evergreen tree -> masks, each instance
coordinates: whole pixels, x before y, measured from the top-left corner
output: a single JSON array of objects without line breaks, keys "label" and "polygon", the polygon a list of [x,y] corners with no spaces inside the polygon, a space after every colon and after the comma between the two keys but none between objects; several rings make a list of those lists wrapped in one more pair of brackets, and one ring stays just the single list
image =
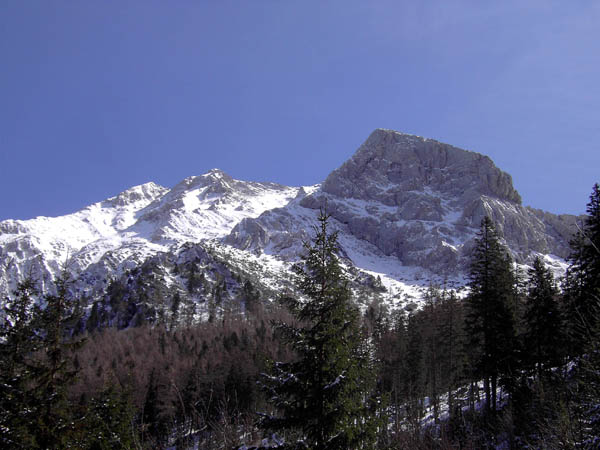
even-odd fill
[{"label": "evergreen tree", "polygon": [[258,291],[254,287],[250,280],[246,280],[242,286],[241,295],[241,299],[244,301],[246,313],[254,315],[258,312],[260,303],[260,295]]},{"label": "evergreen tree", "polygon": [[47,294],[44,298],[46,306],[43,310],[32,303],[35,291],[32,280],[26,280],[17,288],[16,298],[7,308],[8,321],[4,323],[1,335],[2,371],[0,387],[2,394],[0,419],[2,430],[0,443],[7,444],[9,448],[66,448],[68,443],[77,439],[77,417],[67,398],[67,388],[74,380],[76,372],[73,367],[72,351],[80,341],[67,340],[67,325],[78,322],[73,314],[75,302],[68,300],[67,277],[64,273],[56,282],[56,294]]},{"label": "evergreen tree", "polygon": [[567,309],[572,353],[578,353],[589,349],[590,345],[600,334],[600,186],[596,183],[593,188],[587,208],[587,216],[581,228],[574,238],[571,243],[572,250],[565,289],[567,297]]},{"label": "evergreen tree", "polygon": [[66,324],[74,322],[73,313],[74,301],[69,299],[68,288],[69,282],[67,273],[63,272],[55,282],[56,294],[49,294],[45,295],[46,307],[34,320],[37,335],[41,336],[41,354],[32,355],[30,365],[32,372],[32,393],[35,399],[35,403],[32,407],[36,419],[33,425],[37,443],[42,448],[64,448],[75,435],[75,423],[77,419],[67,397],[67,389],[74,381],[77,372],[73,364],[73,349],[80,347],[84,341],[69,338],[69,330]]},{"label": "evergreen tree", "polygon": [[463,331],[464,323],[464,317],[463,304],[456,296],[454,292],[451,292],[443,296],[441,306],[440,304],[442,319],[440,334],[440,340],[441,344],[440,353],[442,357],[443,372],[448,394],[448,407],[451,417],[456,411],[460,411],[461,404],[455,405],[454,392],[460,385],[465,384],[465,377],[466,355],[464,351],[464,335]]},{"label": "evergreen tree", "polygon": [[31,448],[35,446],[35,439],[29,431],[30,424],[33,420],[30,407],[33,402],[29,387],[30,380],[32,375],[27,361],[31,354],[38,349],[40,345],[33,326],[34,297],[37,293],[34,283],[30,277],[21,282],[18,286],[13,299],[6,299],[4,310],[4,317],[0,331],[0,448]]},{"label": "evergreen tree", "polygon": [[187,287],[188,293],[192,294],[196,292],[200,288],[201,288],[204,282],[204,274],[199,272],[197,260],[188,262],[187,281]]},{"label": "evergreen tree", "polygon": [[471,261],[469,286],[471,291],[467,299],[466,329],[468,336],[468,342],[475,378],[483,378],[486,398],[486,412],[496,411],[497,407],[496,390],[499,377],[503,375],[505,384],[509,384],[512,378],[512,371],[515,367],[516,333],[516,323],[514,312],[516,299],[515,282],[511,258],[501,245],[493,223],[489,217],[485,217],[482,222]]},{"label": "evergreen tree", "polygon": [[430,286],[424,298],[425,302],[423,309],[419,314],[422,315],[427,326],[422,328],[423,342],[423,362],[425,371],[426,391],[430,401],[433,405],[435,422],[439,423],[439,396],[442,391],[442,386],[444,382],[442,378],[444,358],[443,359],[444,341],[442,335],[442,327],[443,321],[441,305],[444,294],[436,286]]},{"label": "evergreen tree", "polygon": [[575,406],[572,412],[580,440],[590,448],[597,448],[600,431],[600,258],[600,187],[597,182],[593,188],[586,211],[587,215],[579,231],[571,242],[572,252],[565,285],[565,289],[567,315],[566,319],[568,327],[570,346],[570,356],[580,355],[573,360],[574,366],[571,372],[575,387],[570,390]]},{"label": "evergreen tree", "polygon": [[385,392],[389,392],[394,414],[394,422],[398,427],[401,422],[401,412],[404,408],[406,403],[406,394],[407,390],[406,385],[407,378],[405,376],[408,358],[407,353],[408,339],[406,325],[406,319],[404,311],[400,310],[393,313],[393,326],[383,337],[378,347],[381,364],[380,374],[382,390]]},{"label": "evergreen tree", "polygon": [[92,399],[89,405],[84,425],[85,429],[81,441],[81,448],[96,450],[129,449],[135,448],[138,443],[138,437],[134,425],[134,419],[135,411],[128,394],[120,391],[112,383],[103,389],[99,394]]},{"label": "evergreen tree", "polygon": [[434,420],[439,421],[440,403],[440,396],[443,392],[447,392],[448,398],[448,407],[451,415],[455,406],[454,397],[454,390],[464,383],[463,375],[465,355],[462,336],[463,324],[461,305],[454,293],[441,290],[431,285],[426,294],[423,309],[416,313],[420,318],[421,327],[419,333],[423,339],[423,364],[425,371],[426,393],[434,407]]},{"label": "evergreen tree", "polygon": [[161,383],[155,369],[153,368],[150,375],[141,415],[142,425],[142,441],[154,445],[158,447],[164,443],[168,437],[170,424],[163,413],[160,402]]},{"label": "evergreen tree", "polygon": [[180,307],[182,302],[181,297],[178,291],[176,291],[172,298],[171,307],[171,322],[170,329],[173,330],[178,326],[179,322],[180,311]]},{"label": "evergreen tree", "polygon": [[[302,262],[295,267],[299,288],[305,298],[285,298],[285,302],[298,322],[291,324],[280,324],[278,328],[284,339],[291,344],[297,355],[296,361],[275,364],[265,386],[280,416],[266,416],[263,425],[274,430],[296,430],[299,435],[298,441],[313,450],[330,449],[357,449],[372,448],[378,423],[374,417],[372,392],[374,387],[372,352],[365,341],[359,325],[359,315],[351,300],[351,294],[337,256],[337,233],[328,233],[328,216],[321,212],[312,245],[305,244],[306,254],[302,256]],[[289,443],[287,448],[293,448],[294,443]]]},{"label": "evergreen tree", "polygon": [[404,384],[404,397],[406,401],[407,415],[409,420],[417,430],[420,426],[420,423],[424,413],[423,406],[424,408],[423,400],[426,394],[425,389],[425,379],[426,379],[424,359],[424,332],[423,316],[418,314],[412,314],[408,317],[406,330],[407,336],[406,359],[404,366],[403,380]]},{"label": "evergreen tree", "polygon": [[543,372],[553,366],[557,366],[560,362],[561,350],[564,340],[560,309],[557,302],[558,292],[552,273],[544,265],[538,256],[534,261],[533,266],[529,271],[528,290],[526,304],[525,320],[526,328],[524,336],[524,349],[528,365],[536,369],[539,384],[541,383]]}]

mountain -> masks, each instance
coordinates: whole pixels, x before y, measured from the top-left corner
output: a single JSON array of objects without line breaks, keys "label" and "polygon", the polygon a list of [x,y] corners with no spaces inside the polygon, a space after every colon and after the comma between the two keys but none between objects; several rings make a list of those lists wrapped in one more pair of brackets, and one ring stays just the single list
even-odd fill
[{"label": "mountain", "polygon": [[217,168],[201,176],[187,178],[171,189],[149,183],[131,188],[113,197],[85,208],[73,214],[55,218],[41,217],[26,221],[10,220],[0,222],[0,266],[3,270],[0,279],[0,294],[5,294],[15,286],[15,282],[30,273],[43,285],[57,275],[66,262],[69,271],[76,277],[85,274],[89,277],[91,268],[97,272],[97,278],[113,275],[140,264],[149,257],[179,247],[184,243],[224,237],[242,218],[259,216],[265,210],[284,205],[298,193],[299,189],[282,186],[274,183],[259,183],[234,180]]},{"label": "mountain", "polygon": [[467,268],[469,255],[482,219],[486,214],[493,219],[517,262],[527,265],[535,255],[545,255],[547,261],[559,271],[569,252],[569,241],[574,231],[576,216],[555,215],[521,205],[521,197],[513,187],[511,177],[496,167],[488,157],[432,140],[378,128],[367,140],[348,161],[329,175],[322,185],[282,208],[267,211],[259,217],[241,220],[224,242],[242,249],[293,257],[299,249],[298,244],[306,235],[307,225],[314,216],[313,210],[325,208],[336,221],[341,233],[341,240],[346,256],[358,267],[366,268],[365,258],[375,262],[372,266],[376,272],[377,258],[392,258],[392,264],[426,269],[432,273],[445,277],[459,277]]},{"label": "mountain", "polygon": [[[149,182],[69,215],[54,218],[40,217],[27,221],[9,220],[0,222],[0,296],[5,297],[25,275],[31,274],[43,288],[66,266],[75,280],[73,289],[95,302],[108,302],[107,289],[116,282],[143,287],[142,268],[152,266],[153,279],[160,279],[163,293],[174,289],[197,303],[205,303],[219,285],[233,299],[245,280],[251,280],[270,296],[289,279],[289,267],[302,250],[302,242],[309,239],[320,207],[332,215],[332,226],[338,230],[343,258],[357,290],[366,286],[372,292],[379,292],[389,303],[405,303],[419,295],[419,290],[433,281],[459,288],[463,283],[470,253],[482,218],[489,214],[518,264],[527,264],[538,254],[559,274],[563,271],[577,217],[569,215],[556,215],[523,206],[510,176],[496,167],[488,157],[429,139],[388,130],[376,129],[347,162],[333,172],[318,186],[296,187],[236,180],[216,168],[201,176],[189,177],[170,189]],[[197,266],[204,276],[205,293],[189,292],[189,275],[180,274]],[[132,316],[121,320],[122,327],[133,321]]]}]

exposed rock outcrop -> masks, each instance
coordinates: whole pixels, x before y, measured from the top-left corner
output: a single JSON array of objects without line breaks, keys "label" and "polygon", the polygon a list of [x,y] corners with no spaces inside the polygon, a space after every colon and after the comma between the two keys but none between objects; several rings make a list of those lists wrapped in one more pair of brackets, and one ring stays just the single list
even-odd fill
[{"label": "exposed rock outcrop", "polygon": [[461,149],[429,139],[388,130],[376,129],[349,160],[329,175],[322,186],[322,191],[338,197],[360,199],[369,201],[376,200],[388,206],[404,208],[403,216],[423,220],[441,220],[440,210],[436,211],[435,200],[429,205],[415,201],[415,194],[429,190],[446,194],[454,202],[461,205],[484,195],[519,204],[522,200],[512,185],[511,177],[497,168],[487,156]]}]

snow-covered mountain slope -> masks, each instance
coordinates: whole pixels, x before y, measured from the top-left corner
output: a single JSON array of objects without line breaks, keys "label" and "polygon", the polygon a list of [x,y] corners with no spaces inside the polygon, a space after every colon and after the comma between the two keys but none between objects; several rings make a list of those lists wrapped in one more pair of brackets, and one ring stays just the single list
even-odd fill
[{"label": "snow-covered mountain slope", "polygon": [[76,277],[92,268],[97,272],[93,278],[99,279],[115,271],[141,263],[148,257],[184,243],[225,236],[243,218],[256,217],[266,210],[285,205],[298,194],[300,188],[291,188],[272,183],[258,183],[235,180],[218,169],[213,169],[205,175],[187,178],[171,189],[149,183],[131,188],[115,197],[92,205],[72,214],[56,218],[40,217],[25,221],[6,220],[0,223],[0,292],[5,294],[14,288],[16,282],[30,273],[43,284],[52,279],[66,263],[69,269]]},{"label": "snow-covered mountain slope", "polygon": [[[323,208],[332,215],[332,226],[339,231],[339,240],[347,267],[354,272],[355,279],[370,283],[379,276],[391,297],[407,294],[416,295],[419,289],[433,281],[459,286],[463,282],[468,260],[481,219],[486,215],[491,216],[518,263],[527,264],[533,256],[542,254],[558,273],[563,272],[576,217],[567,215],[558,216],[523,206],[509,175],[498,169],[488,157],[432,140],[378,128],[347,162],[331,173],[321,185],[309,187],[288,187],[276,184],[235,180],[216,168],[201,176],[187,178],[170,189],[150,183],[132,188],[114,197],[63,217],[0,222],[0,295],[5,296],[25,275],[30,274],[44,286],[68,261],[68,268],[77,279],[76,288],[91,296],[100,295],[111,281],[159,254],[171,254],[155,260],[173,260],[184,244],[191,242],[247,274],[254,271],[273,286],[302,251],[302,243],[310,238],[319,209]],[[173,272],[165,283],[177,283],[177,274]]]}]

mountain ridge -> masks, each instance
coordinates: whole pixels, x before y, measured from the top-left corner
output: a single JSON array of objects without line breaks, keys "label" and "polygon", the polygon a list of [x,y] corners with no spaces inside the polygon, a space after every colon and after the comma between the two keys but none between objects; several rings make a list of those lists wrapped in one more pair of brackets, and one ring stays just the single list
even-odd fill
[{"label": "mountain ridge", "polygon": [[278,184],[237,180],[216,168],[205,174],[186,178],[169,189],[151,182],[130,188],[115,196],[71,214],[54,218],[39,217],[28,221],[0,221],[0,295],[7,295],[23,277],[30,273],[47,283],[58,274],[66,260],[82,291],[100,292],[109,280],[141,264],[147,259],[160,253],[176,253],[186,243],[213,247],[236,258],[259,258],[257,264],[275,265],[283,272],[302,252],[302,242],[309,239],[311,227],[320,208],[325,208],[332,217],[332,226],[339,231],[342,255],[346,264],[373,276],[380,276],[388,287],[422,284],[424,279],[455,280],[457,285],[463,283],[469,255],[482,217],[490,215],[518,264],[528,264],[535,255],[543,255],[558,275],[563,271],[576,216],[558,215],[522,206],[521,197],[513,186],[511,176],[497,168],[489,157],[429,139],[385,129],[376,129],[348,160],[330,173],[319,186],[291,187]]}]

